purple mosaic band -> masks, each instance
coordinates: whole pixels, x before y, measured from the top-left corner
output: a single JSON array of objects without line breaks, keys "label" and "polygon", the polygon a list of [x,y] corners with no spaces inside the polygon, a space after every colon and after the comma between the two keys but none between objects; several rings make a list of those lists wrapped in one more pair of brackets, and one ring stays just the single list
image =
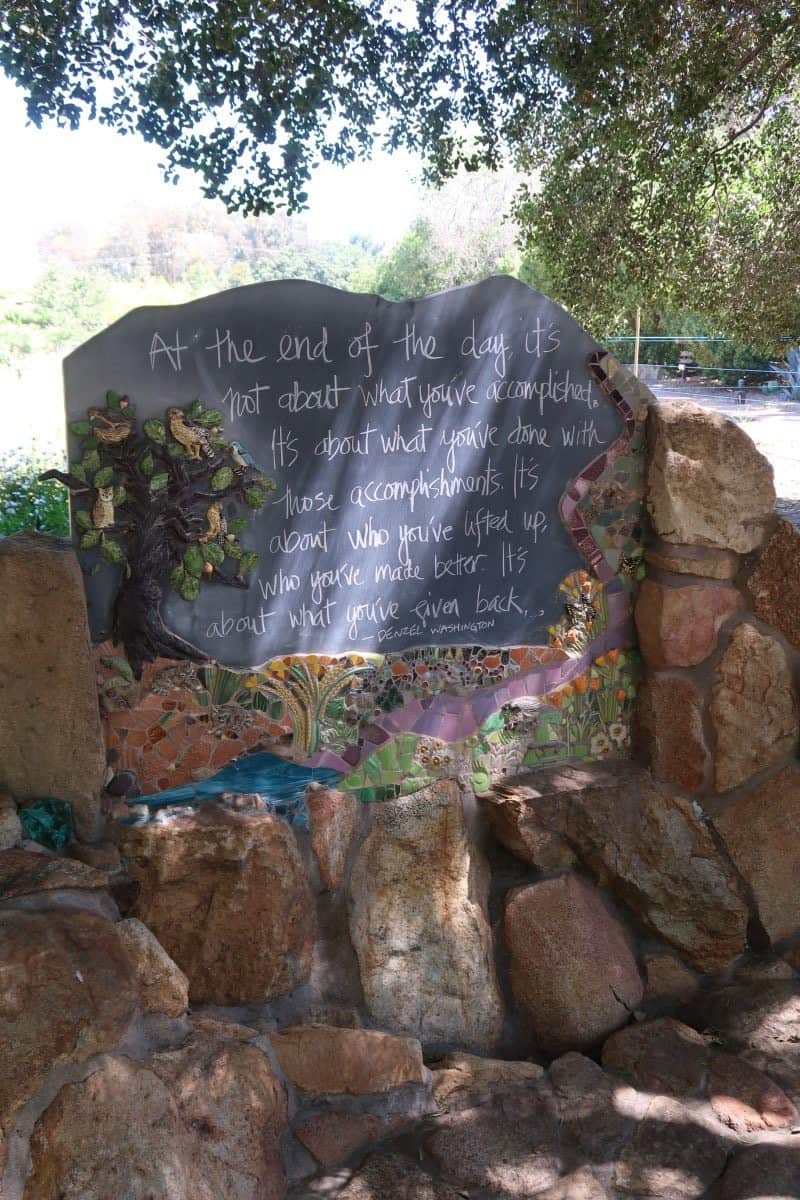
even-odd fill
[{"label": "purple mosaic band", "polygon": [[620,437],[609,448],[587,465],[563,496],[559,506],[560,514],[578,550],[595,576],[605,584],[615,577],[615,572],[608,562],[591,534],[577,508],[592,486],[610,464],[627,451],[636,423],[633,410],[618,390],[614,388],[602,364],[609,356],[607,351],[599,350],[592,353],[587,360],[588,369],[596,383],[615,406],[623,421],[624,430]]},{"label": "purple mosaic band", "polygon": [[[459,742],[475,734],[490,716],[505,705],[528,699],[539,699],[562,688],[585,672],[595,659],[611,650],[628,648],[635,643],[633,624],[625,609],[625,618],[619,622],[618,609],[623,606],[615,604],[617,623],[599,636],[583,654],[537,667],[466,697],[454,697],[443,694],[428,700],[410,700],[392,713],[383,715],[367,728],[363,742],[357,747],[357,759],[350,761],[330,751],[321,751],[307,759],[310,765],[328,767],[348,774],[392,737],[405,734],[435,738],[448,743]],[[625,596],[622,592],[618,597],[625,605]],[[616,594],[608,600],[618,599]]]}]

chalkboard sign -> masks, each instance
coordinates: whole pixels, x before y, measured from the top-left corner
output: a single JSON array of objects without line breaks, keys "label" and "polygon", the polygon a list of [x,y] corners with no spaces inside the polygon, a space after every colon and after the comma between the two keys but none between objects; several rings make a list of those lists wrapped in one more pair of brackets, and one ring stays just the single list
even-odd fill
[{"label": "chalkboard sign", "polygon": [[[271,502],[252,522],[242,540],[261,557],[247,591],[205,586],[192,604],[171,593],[161,609],[167,626],[207,655],[230,667],[255,666],[279,654],[393,652],[424,645],[531,645],[546,641],[546,629],[561,616],[560,581],[583,560],[559,510],[562,497],[585,468],[622,435],[622,418],[590,376],[586,360],[599,348],[562,308],[515,280],[496,277],[412,302],[395,303],[297,280],[251,285],[179,306],[138,308],[71,354],[64,365],[68,420],[77,421],[111,389],[130,397],[140,422],[197,401],[222,413],[222,435],[277,485]],[[111,570],[86,575],[92,634],[107,637],[115,581]]]}]

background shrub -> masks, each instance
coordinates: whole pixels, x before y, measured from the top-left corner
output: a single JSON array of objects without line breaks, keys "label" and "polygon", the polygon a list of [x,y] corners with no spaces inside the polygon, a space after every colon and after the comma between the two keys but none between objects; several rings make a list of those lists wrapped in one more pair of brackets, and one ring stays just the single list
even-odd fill
[{"label": "background shrub", "polygon": [[19,530],[34,530],[65,538],[70,536],[66,489],[55,481],[38,483],[38,474],[52,468],[65,469],[64,453],[53,447],[40,446],[35,443],[29,447],[0,452],[0,536],[7,536]]}]

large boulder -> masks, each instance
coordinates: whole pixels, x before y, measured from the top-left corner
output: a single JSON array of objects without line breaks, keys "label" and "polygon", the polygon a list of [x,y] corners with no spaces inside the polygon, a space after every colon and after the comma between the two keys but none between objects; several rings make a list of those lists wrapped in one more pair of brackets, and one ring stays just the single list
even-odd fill
[{"label": "large boulder", "polygon": [[286,1118],[284,1094],[263,1053],[251,1045],[195,1035],[179,1050],[158,1054],[146,1062],[114,1057],[83,1081],[64,1086],[37,1122],[31,1141],[31,1169],[22,1200],[107,1200],[112,1196],[140,1200],[281,1200],[285,1190],[279,1142]]},{"label": "large boulder", "polygon": [[101,917],[80,910],[31,912],[8,909],[0,912],[0,1042],[3,1064],[0,1074],[0,1133],[14,1111],[36,1092],[52,1068],[86,1059],[115,1047],[126,1031],[135,1011],[137,996],[134,976],[116,927]]},{"label": "large boulder", "polygon": [[800,530],[787,520],[779,519],[755,570],[749,580],[749,588],[754,600],[754,612],[756,617],[779,630],[795,650],[800,651],[800,555]]},{"label": "large boulder", "polygon": [[776,639],[759,633],[753,625],[743,623],[734,630],[729,644],[718,666],[718,681],[713,688],[710,711],[716,734],[715,782],[718,791],[726,791],[747,782],[752,776],[783,761],[797,745],[799,731],[797,705],[791,672],[784,649]]},{"label": "large boulder", "polygon": [[637,697],[637,743],[656,778],[686,791],[697,791],[703,788],[710,770],[711,758],[704,729],[705,700],[701,691],[691,680],[680,676],[657,674],[647,678]]},{"label": "large boulder", "polygon": [[156,1013],[175,1018],[184,1014],[188,1007],[188,980],[147,927],[135,918],[128,918],[119,922],[116,927],[133,966],[139,988],[140,1006],[143,1013]]},{"label": "large boulder", "polygon": [[470,840],[456,784],[447,781],[405,799],[388,802],[373,808],[373,827],[359,851],[350,880],[350,934],[357,954],[366,1003],[375,1022],[391,1030],[410,1034],[429,1044],[454,1043],[488,1049],[498,1038],[503,1023],[503,1009],[494,970],[492,941],[486,912],[488,873],[483,859]]},{"label": "large boulder", "polygon": [[38,893],[64,889],[91,892],[108,888],[108,878],[104,873],[82,863],[59,855],[29,851],[22,848],[13,848],[0,853],[0,901]]},{"label": "large boulder", "polygon": [[398,1038],[382,1032],[324,1026],[306,1025],[290,1028],[270,1035],[270,1041],[281,1070],[295,1086],[312,1095],[385,1093],[407,1084],[424,1084],[427,1078],[419,1042],[411,1038]]},{"label": "large boulder", "polygon": [[786,1200],[800,1196],[800,1151],[795,1138],[791,1143],[751,1145],[741,1150],[733,1158],[722,1180],[720,1195],[720,1200]]},{"label": "large boulder", "polygon": [[710,410],[681,400],[651,405],[648,411],[647,433],[649,456],[647,503],[655,533],[667,542],[710,546],[745,554],[760,546],[776,502],[772,467],[745,433],[734,422]]},{"label": "large boulder", "polygon": [[98,837],[102,825],[99,800],[106,755],[98,703],[81,570],[74,552],[67,543],[39,534],[17,534],[0,541],[0,600],[4,617],[0,627],[0,751],[0,789],[7,788],[19,801],[44,796],[56,796],[71,803],[76,827],[82,838]]},{"label": "large boulder", "polygon": [[144,923],[188,978],[191,1002],[225,1005],[261,1003],[294,990],[309,977],[314,936],[314,905],[293,832],[285,820],[264,812],[238,813],[210,804],[188,817],[119,828],[120,845],[130,876],[142,886],[131,913]]},{"label": "large boulder", "polygon": [[589,1048],[629,1020],[630,1014],[642,1000],[643,987],[627,933],[618,920],[610,914],[600,893],[576,875],[566,874],[522,887],[512,893],[505,910],[504,935],[509,954],[511,989],[538,1046],[550,1053]]},{"label": "large boulder", "polygon": [[616,1164],[614,1182],[621,1195],[636,1200],[701,1200],[723,1172],[729,1152],[727,1141],[709,1121],[704,1120],[678,1101],[664,1096],[657,1096],[651,1100],[645,1116]]},{"label": "large boulder", "polygon": [[500,1199],[525,1200],[557,1180],[561,1165],[557,1111],[551,1096],[544,1090],[531,1089],[526,1092],[507,1093],[477,1107],[440,1118],[435,1132],[427,1139],[426,1149],[446,1179],[467,1193],[474,1189]]},{"label": "large boulder", "polygon": [[471,1107],[498,1093],[522,1087],[529,1087],[544,1076],[544,1068],[535,1062],[489,1059],[455,1051],[438,1062],[431,1064],[433,1076],[433,1097],[438,1107],[452,1110]]},{"label": "large boulder", "polygon": [[772,776],[752,791],[734,799],[715,824],[736,866],[750,889],[762,925],[772,941],[777,942],[800,930],[800,845],[797,834],[800,826],[800,772],[790,765]]},{"label": "large boulder", "polygon": [[290,1193],[292,1200],[307,1200],[313,1195],[333,1197],[337,1200],[463,1200],[464,1192],[448,1183],[430,1176],[414,1160],[395,1153],[371,1154],[356,1173],[340,1188],[310,1192],[304,1183]]},{"label": "large boulder", "polygon": [[[749,913],[735,873],[719,849],[701,814],[688,799],[652,779],[651,773],[632,763],[602,764],[585,767],[553,768],[530,774],[493,790],[484,797],[485,808],[500,840],[513,852],[537,867],[552,866],[558,853],[566,863],[578,859],[593,871],[599,882],[612,888],[649,928],[680,951],[682,957],[703,973],[714,974],[729,965],[744,950]],[[544,846],[546,861],[539,858]]]},{"label": "large boulder", "polygon": [[634,614],[642,656],[647,665],[654,669],[695,666],[709,657],[715,649],[720,628],[743,604],[741,594],[734,588],[714,585],[666,586],[646,578],[641,586]]},{"label": "large boulder", "polygon": [[717,1118],[741,1135],[789,1128],[798,1121],[798,1110],[780,1087],[763,1072],[755,1068],[735,1055],[721,1053],[714,1057],[708,1083],[708,1099]]},{"label": "large boulder", "polygon": [[672,1018],[667,1017],[631,1026],[612,1035],[603,1047],[602,1056],[603,1065],[628,1077],[639,1088],[645,1091],[681,1097],[699,1094],[706,1078],[711,1057],[711,1050],[707,1041],[693,1029]]},{"label": "large boulder", "polygon": [[311,833],[311,845],[314,853],[323,887],[327,890],[334,890],[339,887],[343,879],[347,857],[354,830],[359,803],[354,795],[330,789],[319,788],[309,792],[306,799]]},{"label": "large boulder", "polygon": [[800,1043],[796,1034],[800,1024],[800,980],[768,980],[735,982],[700,992],[687,1011],[692,1024],[698,1028],[714,1030],[716,1038],[726,1050],[738,1053],[750,1065],[764,1072],[780,1085],[794,1104],[800,1106]]}]

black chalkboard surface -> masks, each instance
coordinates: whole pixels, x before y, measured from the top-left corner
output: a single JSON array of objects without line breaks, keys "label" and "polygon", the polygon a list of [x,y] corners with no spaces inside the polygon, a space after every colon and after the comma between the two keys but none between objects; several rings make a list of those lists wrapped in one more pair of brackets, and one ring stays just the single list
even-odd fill
[{"label": "black chalkboard surface", "polygon": [[[425,645],[528,645],[546,642],[546,630],[561,614],[558,585],[573,568],[585,565],[558,512],[561,497],[581,471],[620,436],[623,425],[613,405],[590,378],[586,359],[600,348],[560,306],[509,277],[497,277],[412,302],[395,303],[299,280],[255,284],[179,306],[137,309],[69,355],[64,365],[68,420],[78,420],[112,388],[131,397],[141,421],[197,399],[224,413],[224,432],[278,484],[273,501],[249,526],[245,541],[261,555],[258,573],[245,593],[209,585],[192,605],[172,594],[162,607],[167,625],[211,657],[230,667],[256,666],[279,654],[389,652]],[[92,634],[99,639],[108,634],[113,571],[86,577]]]}]

